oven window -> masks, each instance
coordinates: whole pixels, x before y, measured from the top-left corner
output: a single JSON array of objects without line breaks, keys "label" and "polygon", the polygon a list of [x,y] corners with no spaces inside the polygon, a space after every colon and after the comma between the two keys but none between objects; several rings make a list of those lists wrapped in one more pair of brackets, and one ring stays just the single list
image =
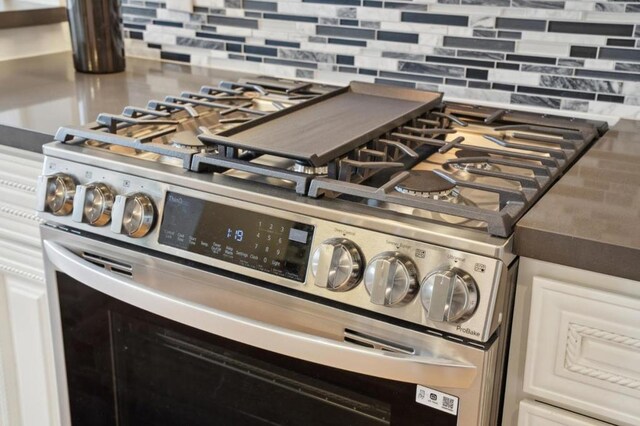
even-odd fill
[{"label": "oven window", "polygon": [[379,379],[347,372],[283,356],[215,336],[154,315],[100,293],[58,272],[58,285],[72,423],[76,425],[348,425],[428,424],[435,426],[456,426],[455,417],[415,403],[415,385]]}]

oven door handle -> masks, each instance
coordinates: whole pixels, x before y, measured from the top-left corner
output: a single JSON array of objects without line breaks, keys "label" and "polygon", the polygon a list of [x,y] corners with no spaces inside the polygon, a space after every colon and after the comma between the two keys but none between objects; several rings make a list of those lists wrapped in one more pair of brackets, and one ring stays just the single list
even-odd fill
[{"label": "oven door handle", "polygon": [[[160,292],[158,284],[146,285],[90,263],[66,248],[52,241],[44,240],[43,245],[47,258],[56,268],[78,281],[100,292],[137,307],[161,316],[231,340],[309,362],[385,379],[431,386],[453,388],[468,388],[473,384],[477,374],[477,366],[456,360],[433,356],[397,353],[363,347],[293,330],[232,314],[170,293],[172,285],[165,285]],[[196,294],[203,291],[201,287],[186,279],[180,282],[181,294]],[[184,286],[193,286],[185,290]]]}]

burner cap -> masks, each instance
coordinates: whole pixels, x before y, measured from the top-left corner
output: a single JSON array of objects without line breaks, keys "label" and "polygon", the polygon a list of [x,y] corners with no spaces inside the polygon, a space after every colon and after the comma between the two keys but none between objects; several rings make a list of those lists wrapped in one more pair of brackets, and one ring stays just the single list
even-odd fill
[{"label": "burner cap", "polygon": [[290,169],[295,172],[300,173],[311,175],[327,175],[328,171],[328,166],[323,166],[315,167],[302,162],[296,161]]},{"label": "burner cap", "polygon": [[405,193],[413,195],[427,196],[450,195],[455,188],[455,184],[450,182],[434,173],[433,171],[425,170],[420,170],[416,171],[410,171],[410,176],[395,186],[395,189],[399,192]]},{"label": "burner cap", "polygon": [[172,135],[171,140],[171,145],[175,147],[186,148],[200,148],[205,146],[197,137],[193,132],[189,131],[181,131],[183,132],[178,132]]},{"label": "burner cap", "polygon": [[471,149],[460,149],[455,152],[455,156],[458,158],[482,157],[484,157],[488,156],[488,154],[478,151]]}]

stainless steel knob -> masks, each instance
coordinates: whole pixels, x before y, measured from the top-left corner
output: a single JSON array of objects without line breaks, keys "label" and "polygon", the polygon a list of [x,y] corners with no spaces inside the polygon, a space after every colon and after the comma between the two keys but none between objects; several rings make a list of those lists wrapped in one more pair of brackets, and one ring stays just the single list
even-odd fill
[{"label": "stainless steel knob", "polygon": [[478,288],[473,278],[465,272],[457,268],[452,269],[436,271],[427,276],[422,284],[421,297],[422,304],[427,312],[427,319],[438,322],[447,322],[454,323],[461,322],[469,318],[474,312],[477,306],[478,298]]},{"label": "stainless steel knob", "polygon": [[38,192],[37,197],[38,201],[36,209],[39,211],[48,211],[57,216],[64,216],[70,214],[73,209],[73,202],[76,191],[76,182],[72,177],[65,174],[61,173],[49,176],[40,176],[38,179]]},{"label": "stainless steel knob", "polygon": [[104,226],[110,221],[112,208],[115,196],[110,187],[103,183],[92,183],[87,185],[78,185],[76,188],[76,195],[74,201],[72,220],[79,222],[85,221],[94,226]]},{"label": "stainless steel knob", "polygon": [[366,268],[364,276],[364,283],[372,303],[385,306],[401,305],[407,303],[413,299],[418,290],[418,283],[417,279],[418,273],[417,269],[413,261],[405,255],[395,252],[385,252],[378,255],[371,260]]},{"label": "stainless steel knob", "polygon": [[134,238],[139,238],[143,237],[149,233],[153,226],[156,218],[156,210],[151,198],[142,193],[134,193],[132,194],[116,196],[112,212],[111,231],[118,233],[122,233]]},{"label": "stainless steel knob", "polygon": [[311,265],[313,274],[315,278],[315,285],[321,287],[338,292],[347,291],[355,287],[361,279],[363,266],[363,258],[357,245],[348,239],[334,238],[322,242],[313,254]]}]

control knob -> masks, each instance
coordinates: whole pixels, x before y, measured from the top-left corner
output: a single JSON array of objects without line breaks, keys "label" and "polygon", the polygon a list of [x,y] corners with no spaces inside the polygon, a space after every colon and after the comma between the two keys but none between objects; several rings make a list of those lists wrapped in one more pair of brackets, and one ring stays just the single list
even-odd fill
[{"label": "control knob", "polygon": [[148,234],[154,224],[156,217],[156,210],[151,198],[142,193],[134,193],[126,195],[117,195],[113,206],[111,227],[111,231],[118,233],[122,233],[134,238],[141,238]]},{"label": "control knob", "polygon": [[367,292],[369,293],[371,302],[378,305],[388,306],[401,305],[407,303],[413,299],[418,290],[417,269],[414,263],[409,257],[397,252],[385,252],[378,255],[371,260],[367,266],[364,276],[364,282]]},{"label": "control knob", "polygon": [[85,220],[90,224],[94,226],[104,226],[110,221],[112,208],[115,196],[110,187],[103,183],[93,183],[86,185],[78,185],[76,188],[76,194],[74,200],[72,220],[79,222]]},{"label": "control knob", "polygon": [[456,323],[461,322],[469,318],[474,312],[477,306],[478,298],[478,288],[473,278],[467,273],[457,268],[453,268],[445,270],[440,270],[432,273],[426,277],[422,284],[421,299],[423,305],[427,313],[427,317],[430,321]]},{"label": "control knob", "polygon": [[338,238],[334,238],[323,241],[315,251],[312,258],[312,272],[315,278],[315,285],[337,292],[347,291],[355,287],[361,279],[363,266],[363,258],[357,245],[348,239]]},{"label": "control knob", "polygon": [[70,176],[65,174],[59,173],[58,174],[47,176],[40,176],[38,179],[38,194],[37,196],[38,204],[36,208],[39,211],[48,211],[57,216],[61,216],[68,215],[73,210],[73,202],[76,191],[76,181]]}]

